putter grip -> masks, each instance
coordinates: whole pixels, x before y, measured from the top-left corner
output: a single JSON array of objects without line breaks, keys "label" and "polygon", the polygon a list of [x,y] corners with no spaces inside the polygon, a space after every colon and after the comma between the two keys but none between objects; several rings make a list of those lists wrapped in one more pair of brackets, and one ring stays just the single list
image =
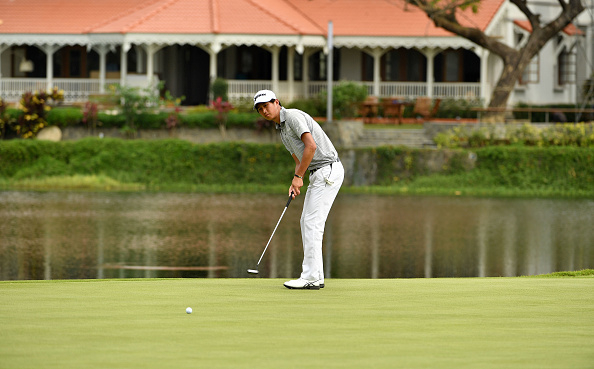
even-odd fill
[{"label": "putter grip", "polygon": [[292,199],[293,193],[292,191],[291,194],[289,196],[287,203],[285,207],[288,207]]}]

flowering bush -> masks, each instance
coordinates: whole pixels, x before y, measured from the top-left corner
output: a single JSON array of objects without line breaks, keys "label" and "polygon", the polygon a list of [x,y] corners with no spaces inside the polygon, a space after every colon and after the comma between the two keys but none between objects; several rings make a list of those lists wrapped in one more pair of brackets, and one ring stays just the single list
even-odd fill
[{"label": "flowering bush", "polygon": [[219,120],[219,124],[225,125],[227,118],[228,113],[234,108],[232,104],[231,103],[227,101],[223,101],[221,97],[217,97],[213,104],[212,104],[214,109],[218,112],[217,117],[218,122]]},{"label": "flowering bush", "polygon": [[23,138],[30,138],[35,137],[38,131],[47,126],[46,116],[48,111],[51,110],[50,99],[54,104],[64,99],[64,90],[59,90],[57,87],[48,92],[43,91],[25,92],[22,96],[20,102],[20,108],[23,112],[14,128],[16,133]]},{"label": "flowering bush", "polygon": [[220,96],[212,103],[213,109],[217,111],[217,115],[216,119],[219,124],[219,128],[223,137],[226,137],[226,125],[229,111],[230,111],[234,108],[232,104],[227,101],[224,101]]},{"label": "flowering bush", "polygon": [[83,114],[82,122],[88,126],[86,127],[94,131],[97,125],[98,119],[98,104],[94,102],[90,102],[86,102],[84,107]]},{"label": "flowering bush", "polygon": [[185,96],[183,96],[176,98],[171,95],[170,90],[165,92],[164,102],[166,106],[173,106],[174,108],[167,117],[165,121],[167,129],[171,132],[179,125],[180,121],[180,113],[182,110],[180,106],[182,101],[185,100]]}]

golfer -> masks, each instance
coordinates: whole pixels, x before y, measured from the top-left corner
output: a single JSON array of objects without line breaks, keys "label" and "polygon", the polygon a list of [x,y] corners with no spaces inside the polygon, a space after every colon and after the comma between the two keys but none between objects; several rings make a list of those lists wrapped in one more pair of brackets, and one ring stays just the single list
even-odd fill
[{"label": "golfer", "polygon": [[288,193],[294,197],[300,195],[304,176],[309,171],[309,185],[306,192],[302,214],[300,222],[304,254],[300,279],[285,282],[284,286],[290,289],[314,289],[325,288],[322,252],[322,242],[326,220],[344,179],[344,169],[339,159],[338,154],[332,143],[320,126],[309,114],[297,109],[287,109],[283,107],[272,90],[262,90],[254,95],[254,107],[264,119],[275,122],[283,144],[292,156],[296,164],[295,171]]}]

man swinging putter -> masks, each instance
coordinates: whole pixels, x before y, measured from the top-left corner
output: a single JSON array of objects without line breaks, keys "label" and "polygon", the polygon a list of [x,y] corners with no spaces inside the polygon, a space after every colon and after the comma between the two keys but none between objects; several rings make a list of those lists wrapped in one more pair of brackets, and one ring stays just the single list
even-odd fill
[{"label": "man swinging putter", "polygon": [[287,109],[282,106],[274,93],[269,90],[261,90],[254,95],[254,107],[263,118],[276,123],[276,128],[280,133],[281,140],[294,159],[296,164],[294,176],[288,192],[294,198],[299,195],[305,173],[309,171],[309,185],[306,193],[300,222],[304,255],[301,275],[298,279],[285,282],[284,286],[290,289],[316,289],[325,288],[322,251],[322,242],[326,220],[344,179],[344,169],[339,159],[337,151],[328,137],[317,122],[309,114],[297,109]]}]

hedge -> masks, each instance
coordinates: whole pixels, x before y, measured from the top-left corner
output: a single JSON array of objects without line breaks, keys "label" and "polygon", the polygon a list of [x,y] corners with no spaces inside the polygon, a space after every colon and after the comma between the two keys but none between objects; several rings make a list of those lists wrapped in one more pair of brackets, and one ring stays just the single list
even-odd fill
[{"label": "hedge", "polygon": [[[53,125],[61,127],[76,126],[86,126],[83,122],[83,109],[76,107],[58,107],[50,110],[47,115],[47,121],[50,126]],[[216,128],[219,124],[219,119],[215,111],[208,110],[206,111],[192,111],[179,114],[179,127],[196,128]],[[154,113],[144,113],[137,116],[135,123],[136,129],[166,129],[166,120],[171,112],[165,111],[161,111]],[[263,119],[255,112],[237,112],[231,111],[227,116],[226,127],[258,128],[258,122]],[[123,128],[126,124],[125,116],[121,114],[111,114],[107,112],[99,112],[97,116],[98,126],[105,128]],[[12,108],[5,111],[10,120],[16,121],[22,112],[22,110]],[[10,131],[10,124],[8,128]]]},{"label": "hedge", "polygon": [[179,183],[192,184],[215,184],[238,183],[269,184],[285,180],[294,168],[294,162],[281,145],[260,145],[236,143],[197,145],[181,140],[157,140],[153,141],[86,138],[78,141],[53,142],[29,140],[13,140],[0,142],[0,177],[19,179],[48,176],[89,175],[94,174],[108,176],[121,182],[140,183],[151,185]]},{"label": "hedge", "polygon": [[[150,186],[162,186],[176,184],[202,184],[213,185],[244,184],[267,185],[288,182],[295,164],[283,146],[279,144],[225,143],[200,145],[181,140],[156,140],[152,141],[87,138],[77,141],[52,142],[32,140],[13,140],[0,142],[0,178],[22,179],[49,176],[104,175],[124,183],[141,183]],[[452,177],[463,176],[464,183],[451,182],[455,185],[485,187],[502,187],[527,190],[541,188],[556,189],[558,193],[568,193],[572,191],[594,192],[594,148],[562,147],[487,147],[473,150],[463,149],[450,151],[448,165],[441,174]],[[377,167],[375,185],[394,185],[395,177],[400,175],[405,182],[432,176],[431,170],[418,164],[422,162],[419,157],[433,154],[434,150],[382,147],[374,149],[357,149],[355,155],[361,162],[355,162],[353,175],[359,175],[370,168]],[[474,167],[467,165],[468,161],[462,158],[477,155]]]}]

